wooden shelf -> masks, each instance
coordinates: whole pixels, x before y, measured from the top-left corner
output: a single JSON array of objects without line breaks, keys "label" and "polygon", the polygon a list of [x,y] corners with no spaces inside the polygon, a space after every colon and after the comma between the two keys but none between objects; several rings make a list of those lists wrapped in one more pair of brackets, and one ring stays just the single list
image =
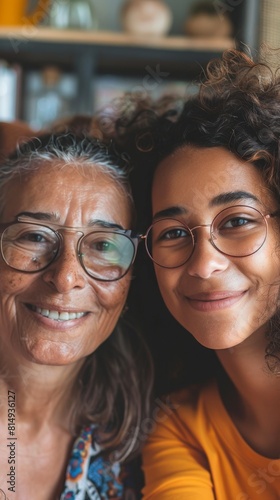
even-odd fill
[{"label": "wooden shelf", "polygon": [[33,42],[43,43],[78,44],[96,46],[115,46],[158,49],[183,51],[190,50],[211,52],[212,51],[221,51],[234,46],[234,40],[230,38],[222,38],[218,37],[206,38],[196,38],[177,36],[150,38],[137,37],[121,32],[95,31],[65,30],[61,30],[44,27],[38,27],[22,26],[20,27],[10,27],[0,28],[0,41],[10,41],[13,45],[17,40],[24,43]]},{"label": "wooden shelf", "polygon": [[21,64],[23,71],[23,79],[26,70],[35,69],[40,69],[45,65],[55,65],[60,66],[62,70],[76,72],[78,85],[77,100],[73,113],[86,113],[93,108],[92,81],[102,73],[134,76],[153,85],[158,84],[162,81],[162,75],[171,80],[194,80],[203,70],[212,57],[219,57],[224,50],[235,46],[234,40],[225,38],[197,38],[183,37],[141,38],[120,32],[68,30],[62,30],[33,26],[21,26],[19,27],[1,27],[0,32],[0,59],[4,59],[11,63]]},{"label": "wooden shelf", "polygon": [[94,83],[102,75],[108,75],[126,77],[139,82],[142,87],[155,91],[162,83],[181,81],[195,83],[202,76],[209,61],[214,58],[220,57],[223,51],[236,46],[242,49],[247,46],[257,48],[256,44],[260,14],[260,0],[248,0],[239,3],[230,13],[234,27],[234,39],[226,38],[193,38],[185,36],[168,36],[160,38],[138,37],[122,32],[103,31],[67,30],[56,29],[44,26],[13,26],[0,28],[0,58],[12,64],[18,64],[22,67],[21,92],[25,90],[26,77],[30,71],[40,71],[44,66],[51,65],[59,66],[62,72],[75,74],[77,83],[76,101],[73,106],[73,113],[87,113],[94,109],[93,96]]}]

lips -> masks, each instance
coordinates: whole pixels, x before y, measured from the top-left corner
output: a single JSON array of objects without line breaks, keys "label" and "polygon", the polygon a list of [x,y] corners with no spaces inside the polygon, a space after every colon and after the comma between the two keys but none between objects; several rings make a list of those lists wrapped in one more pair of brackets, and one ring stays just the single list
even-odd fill
[{"label": "lips", "polygon": [[54,320],[63,322],[71,320],[79,319],[86,315],[87,313],[88,312],[80,311],[76,312],[64,310],[65,311],[60,311],[53,309],[49,309],[43,308],[28,304],[27,307],[33,311],[47,318]]},{"label": "lips", "polygon": [[191,300],[208,301],[213,301],[226,299],[231,297],[235,297],[239,296],[245,292],[243,291],[215,291],[217,292],[201,293],[190,295],[187,298]]},{"label": "lips", "polygon": [[220,310],[231,306],[235,304],[244,297],[246,291],[217,291],[215,292],[194,294],[186,297],[191,307],[201,312],[214,311]]}]

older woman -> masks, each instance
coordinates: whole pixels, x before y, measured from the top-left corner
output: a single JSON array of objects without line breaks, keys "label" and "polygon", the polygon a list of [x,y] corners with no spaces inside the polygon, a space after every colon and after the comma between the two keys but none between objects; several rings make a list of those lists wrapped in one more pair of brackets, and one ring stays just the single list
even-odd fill
[{"label": "older woman", "polygon": [[[263,64],[257,64],[241,53],[230,51],[219,61],[213,62],[208,69],[208,78],[202,87],[199,95],[187,102],[177,122],[173,123],[166,115],[156,120],[155,115],[150,129],[145,125],[138,135],[138,147],[151,153],[142,155],[139,172],[143,176],[143,166],[149,164],[152,180],[152,218],[145,239],[148,253],[153,262],[159,289],[169,311],[185,331],[185,335],[191,335],[201,347],[215,353],[217,369],[209,370],[207,379],[173,394],[171,401],[177,407],[171,414],[161,414],[144,450],[145,499],[162,500],[187,499],[195,500],[256,499],[277,500],[280,493],[280,332],[279,309],[280,281],[280,77]],[[197,373],[203,371],[203,357],[196,355],[195,360]],[[169,343],[173,342],[173,330]]]},{"label": "older woman", "polygon": [[10,500],[14,498],[32,500],[121,498],[123,494],[119,462],[135,450],[139,442],[136,435],[140,420],[147,414],[150,388],[150,366],[147,354],[136,332],[119,318],[125,307],[138,240],[132,229],[134,209],[127,178],[127,166],[113,149],[95,140],[69,134],[60,136],[48,135],[20,146],[15,154],[2,164],[0,172],[0,228],[1,232],[0,329],[1,357],[0,388],[1,405],[0,412],[0,488]]}]

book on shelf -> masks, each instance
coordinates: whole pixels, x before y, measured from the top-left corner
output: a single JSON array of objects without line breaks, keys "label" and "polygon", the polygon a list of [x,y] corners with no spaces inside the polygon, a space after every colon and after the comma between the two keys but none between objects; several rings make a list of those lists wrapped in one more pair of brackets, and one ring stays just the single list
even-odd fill
[{"label": "book on shelf", "polygon": [[189,97],[197,91],[197,84],[194,82],[183,80],[174,80],[169,77],[169,73],[164,81],[157,81],[152,75],[147,73],[141,78],[126,77],[111,75],[103,75],[93,80],[93,92],[94,112],[99,111],[107,107],[113,106],[115,101],[117,102],[126,92],[133,94],[137,99],[137,96],[142,99],[149,98],[156,100],[165,96],[176,96],[183,99]]},{"label": "book on shelf", "polygon": [[35,130],[47,127],[57,120],[74,114],[77,91],[77,80],[75,75],[62,72],[58,66],[53,66],[49,65],[44,67],[39,71],[30,71],[26,73],[23,94],[24,94],[23,107],[23,117],[30,125]]},{"label": "book on shelf", "polygon": [[14,120],[19,117],[20,100],[20,95],[21,77],[22,71],[20,66],[16,64],[10,65],[4,60],[0,60],[0,120],[9,122]]}]

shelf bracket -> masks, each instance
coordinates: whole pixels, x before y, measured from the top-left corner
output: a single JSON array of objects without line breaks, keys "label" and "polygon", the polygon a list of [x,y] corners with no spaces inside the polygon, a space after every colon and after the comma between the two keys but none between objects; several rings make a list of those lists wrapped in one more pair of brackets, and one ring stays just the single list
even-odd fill
[{"label": "shelf bracket", "polygon": [[77,55],[75,64],[77,73],[77,89],[76,112],[78,114],[88,114],[93,113],[93,88],[92,83],[94,80],[96,66],[96,62],[97,56],[94,50],[89,50],[85,49],[82,53],[80,51]]}]

